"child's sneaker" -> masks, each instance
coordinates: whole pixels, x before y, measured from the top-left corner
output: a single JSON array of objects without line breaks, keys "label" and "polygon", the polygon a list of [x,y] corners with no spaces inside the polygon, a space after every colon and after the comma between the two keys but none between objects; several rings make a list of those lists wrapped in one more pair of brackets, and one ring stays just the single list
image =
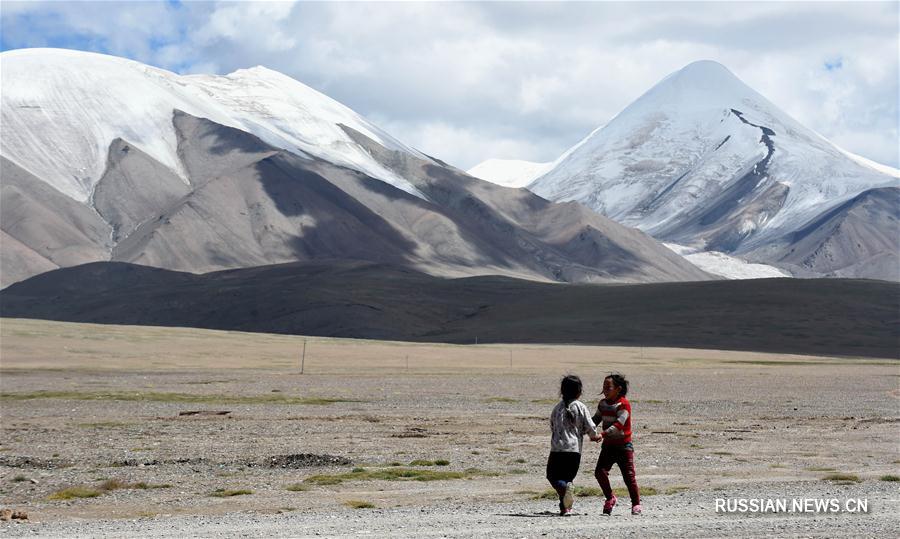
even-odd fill
[{"label": "child's sneaker", "polygon": [[562,500],[563,506],[567,513],[570,513],[572,507],[574,503],[574,486],[572,482],[567,482],[565,490],[564,495]]},{"label": "child's sneaker", "polygon": [[633,505],[631,511],[632,515],[641,515],[642,513],[642,506],[639,504],[635,505]]},{"label": "child's sneaker", "polygon": [[617,502],[617,497],[613,494],[612,497],[606,500],[604,504],[603,510],[603,514],[608,515],[612,513],[613,508]]}]

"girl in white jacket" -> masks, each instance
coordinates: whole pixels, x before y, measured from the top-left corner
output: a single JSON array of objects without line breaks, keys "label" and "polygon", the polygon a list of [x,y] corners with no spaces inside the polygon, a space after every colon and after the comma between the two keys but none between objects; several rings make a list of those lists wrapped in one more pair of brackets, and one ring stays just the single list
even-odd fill
[{"label": "girl in white jacket", "polygon": [[550,417],[551,435],[551,451],[547,462],[546,477],[559,496],[560,515],[565,516],[571,514],[574,498],[574,490],[573,483],[580,465],[583,437],[586,433],[594,442],[601,439],[588,409],[579,399],[582,393],[582,380],[576,375],[566,375],[561,382],[561,401],[554,407]]}]

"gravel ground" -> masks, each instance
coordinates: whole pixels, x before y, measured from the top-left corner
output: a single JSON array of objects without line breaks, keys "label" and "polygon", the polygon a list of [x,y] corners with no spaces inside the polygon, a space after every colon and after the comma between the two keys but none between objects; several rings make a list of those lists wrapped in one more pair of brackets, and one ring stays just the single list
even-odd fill
[{"label": "gravel ground", "polygon": [[[5,537],[297,537],[578,537],[724,537],[760,537],[783,536],[806,537],[896,537],[900,529],[900,506],[897,487],[876,484],[825,488],[816,484],[772,484],[722,491],[698,491],[685,495],[655,496],[646,502],[643,516],[631,516],[625,507],[618,508],[611,517],[602,516],[598,499],[576,501],[576,515],[563,518],[554,514],[552,502],[487,503],[469,502],[417,508],[320,511],[305,513],[264,514],[243,512],[214,516],[172,516],[127,520],[82,520],[33,525],[14,525],[3,528]],[[769,498],[775,495],[783,497],[838,499],[842,505],[846,499],[868,499],[868,513],[842,513],[716,514],[714,499],[723,497]]]},{"label": "gravel ground", "polygon": [[[61,537],[312,536],[480,537],[721,536],[900,537],[900,482],[884,480],[900,473],[900,363],[693,350],[572,347],[451,347],[311,340],[312,360],[302,377],[294,370],[299,339],[152,328],[112,328],[3,320],[0,349],[0,508],[28,511],[29,522],[0,522],[0,535]],[[645,491],[643,516],[631,517],[625,500],[612,517],[602,517],[600,497],[580,497],[573,517],[556,517],[554,500],[537,499],[548,487],[543,477],[549,436],[547,422],[562,373],[576,372],[587,382],[583,401],[595,407],[604,374],[622,370],[631,380],[638,482]],[[716,514],[715,498],[771,498],[868,499],[867,514]],[[377,472],[401,468],[421,472],[453,472],[466,477],[425,482],[354,476],[354,469]],[[577,485],[596,488],[592,472],[599,448],[587,442]],[[72,486],[95,489],[96,498],[53,499],[54,495]],[[232,497],[215,497],[218,489],[252,491]],[[342,482],[315,481],[321,474],[345,477]],[[445,466],[413,464],[421,460],[447,461]],[[354,502],[365,502],[374,508],[353,509]],[[119,488],[101,488],[112,480]]]}]

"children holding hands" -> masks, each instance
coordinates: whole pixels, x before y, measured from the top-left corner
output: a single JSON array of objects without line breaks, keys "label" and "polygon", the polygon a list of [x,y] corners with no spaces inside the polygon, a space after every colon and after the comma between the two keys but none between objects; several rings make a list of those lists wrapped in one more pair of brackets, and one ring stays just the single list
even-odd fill
[{"label": "children holding hands", "polygon": [[580,465],[583,438],[586,433],[592,441],[602,441],[601,451],[595,470],[595,476],[606,498],[602,513],[609,515],[618,501],[610,486],[608,475],[614,463],[619,466],[631,498],[633,515],[642,514],[634,466],[634,453],[631,434],[631,406],[626,397],[629,382],[620,374],[612,374],[604,379],[603,388],[604,397],[598,404],[597,412],[591,417],[586,406],[579,400],[583,387],[581,379],[574,375],[568,375],[563,378],[560,385],[561,400],[552,410],[550,419],[551,433],[551,449],[546,468],[546,477],[559,496],[560,515],[566,516],[571,514],[574,501],[574,481]]}]

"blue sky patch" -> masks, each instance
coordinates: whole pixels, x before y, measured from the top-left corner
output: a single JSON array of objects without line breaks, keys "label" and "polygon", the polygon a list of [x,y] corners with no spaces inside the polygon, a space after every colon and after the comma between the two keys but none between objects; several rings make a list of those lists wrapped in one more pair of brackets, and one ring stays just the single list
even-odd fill
[{"label": "blue sky patch", "polygon": [[843,67],[843,61],[842,57],[838,57],[824,61],[824,66],[827,71],[831,72],[839,70]]}]

